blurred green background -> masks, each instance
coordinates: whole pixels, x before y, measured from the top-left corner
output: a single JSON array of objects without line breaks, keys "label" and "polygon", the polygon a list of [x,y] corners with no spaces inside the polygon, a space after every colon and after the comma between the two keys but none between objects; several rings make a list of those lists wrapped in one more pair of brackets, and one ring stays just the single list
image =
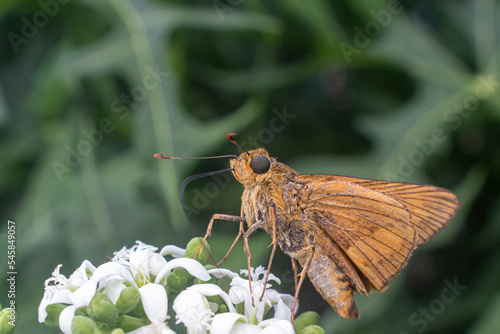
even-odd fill
[{"label": "blurred green background", "polygon": [[[301,295],[301,309],[320,312],[326,333],[496,333],[500,325],[500,174],[500,99],[498,77],[500,4],[493,0],[417,1],[346,0],[332,1],[267,1],[221,0],[209,1],[57,0],[27,1],[0,1],[0,138],[1,254],[6,254],[7,218],[16,222],[17,262],[17,333],[56,333],[37,322],[37,308],[43,294],[43,282],[60,262],[67,277],[86,259],[99,266],[117,250],[138,240],[160,247],[167,244],[182,246],[194,236],[203,234],[212,213],[239,214],[242,187],[229,173],[194,181],[187,186],[185,197],[194,228],[188,222],[180,207],[179,186],[187,176],[228,167],[226,159],[195,161],[169,161],[153,159],[154,152],[189,157],[240,153],[225,137],[225,132],[238,132],[237,140],[246,149],[263,146],[274,156],[301,173],[322,173],[440,185],[457,193],[463,206],[448,228],[416,252],[406,268],[385,293],[356,297],[361,320],[342,320],[307,283]],[[237,223],[218,222],[210,240],[216,260],[221,258],[237,232]],[[267,265],[270,237],[262,231],[251,236],[252,265]],[[290,260],[279,251],[272,272],[284,281],[278,290],[293,293]],[[224,266],[234,270],[246,266],[241,242]],[[6,281],[2,278],[0,303],[8,303]],[[6,270],[6,256],[0,258],[3,277]]]}]

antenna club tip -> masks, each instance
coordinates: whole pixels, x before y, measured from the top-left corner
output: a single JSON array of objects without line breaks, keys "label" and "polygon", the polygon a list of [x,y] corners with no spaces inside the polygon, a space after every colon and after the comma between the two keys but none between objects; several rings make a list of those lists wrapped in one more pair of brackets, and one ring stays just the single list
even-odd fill
[{"label": "antenna club tip", "polygon": [[226,138],[229,140],[234,140],[233,137],[234,136],[238,135],[236,134],[238,133],[229,132],[227,133],[226,134]]},{"label": "antenna club tip", "polygon": [[181,158],[169,156],[168,155],[160,154],[156,153],[158,154],[154,154],[155,159],[156,158],[163,159],[179,159]]}]

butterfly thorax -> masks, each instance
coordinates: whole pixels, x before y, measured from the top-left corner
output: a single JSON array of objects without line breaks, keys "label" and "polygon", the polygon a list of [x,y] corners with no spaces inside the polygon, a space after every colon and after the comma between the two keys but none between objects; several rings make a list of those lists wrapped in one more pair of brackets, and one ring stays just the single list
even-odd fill
[{"label": "butterfly thorax", "polygon": [[[277,241],[283,251],[294,258],[298,257],[303,249],[314,243],[315,229],[312,219],[305,217],[302,192],[304,191],[304,185],[298,181],[299,174],[291,168],[269,157],[264,149],[260,149],[241,154],[239,158],[231,161],[231,165],[234,169],[233,173],[237,179],[245,188],[242,197],[242,214],[246,219],[249,227],[259,222],[263,222],[262,227],[269,235],[273,236],[273,224],[275,224]],[[256,174],[249,165],[252,157],[256,155],[265,155],[270,160],[270,168],[266,173]]]}]

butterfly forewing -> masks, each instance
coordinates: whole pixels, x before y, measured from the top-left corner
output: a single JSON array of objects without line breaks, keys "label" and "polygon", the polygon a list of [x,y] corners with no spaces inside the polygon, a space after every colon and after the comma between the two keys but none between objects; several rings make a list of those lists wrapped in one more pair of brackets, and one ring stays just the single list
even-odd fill
[{"label": "butterfly forewing", "polygon": [[[306,210],[314,217],[320,228],[324,229],[329,235],[342,249],[359,270],[377,290],[384,290],[389,282],[397,275],[406,264],[415,246],[416,232],[409,222],[412,216],[404,204],[385,194],[354,183],[335,179],[327,175],[318,182],[309,182],[311,176],[300,176],[301,181],[305,182],[309,205]],[[314,175],[316,181],[322,176]]]},{"label": "butterfly forewing", "polygon": [[396,183],[384,181],[379,181],[348,177],[340,176],[335,176],[335,179],[353,182],[360,185],[385,194],[394,198],[406,206],[409,210],[412,216],[410,222],[418,234],[417,241],[418,246],[428,241],[443,228],[447,226],[450,220],[454,217],[460,206],[457,196],[445,189],[430,185],[420,185],[405,183]]}]

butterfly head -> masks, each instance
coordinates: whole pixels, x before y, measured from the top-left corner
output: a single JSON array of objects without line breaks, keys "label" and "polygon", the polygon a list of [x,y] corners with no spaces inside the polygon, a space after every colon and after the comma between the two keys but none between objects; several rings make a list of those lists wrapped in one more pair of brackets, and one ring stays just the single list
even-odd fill
[{"label": "butterfly head", "polygon": [[249,186],[255,183],[259,183],[268,177],[272,169],[276,164],[276,160],[270,157],[267,151],[263,148],[259,148],[251,151],[241,153],[238,158],[231,159],[230,164],[233,169],[233,173],[236,179],[245,186]]}]

